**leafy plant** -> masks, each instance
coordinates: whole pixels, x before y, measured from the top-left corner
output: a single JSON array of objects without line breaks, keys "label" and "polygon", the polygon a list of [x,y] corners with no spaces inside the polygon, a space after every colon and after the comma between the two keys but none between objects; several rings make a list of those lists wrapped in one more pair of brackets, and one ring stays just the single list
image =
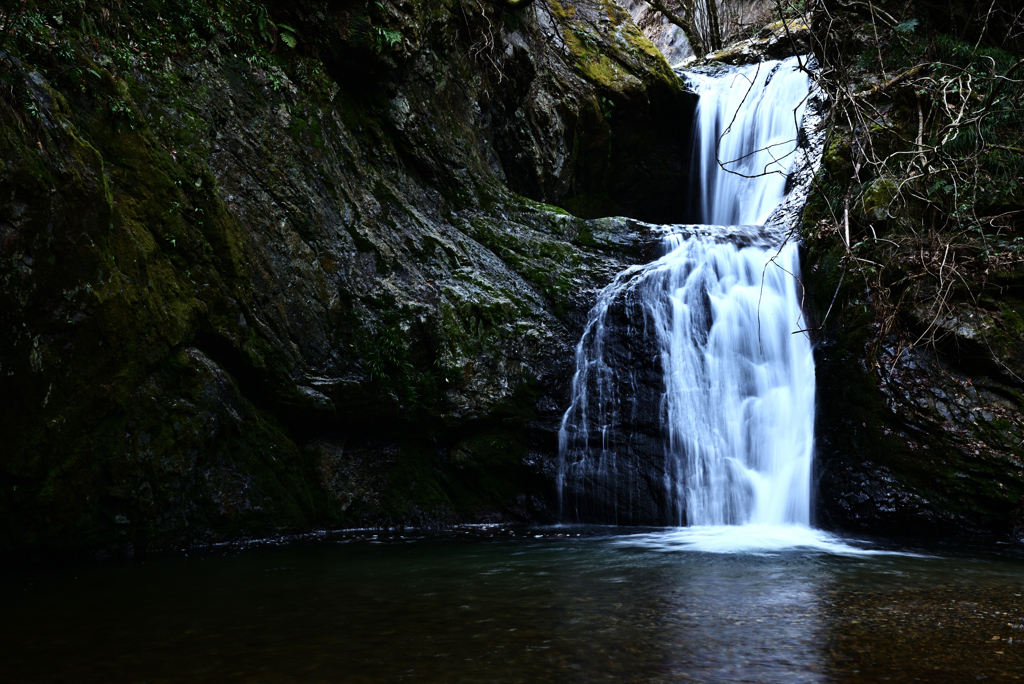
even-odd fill
[{"label": "leafy plant", "polygon": [[918,19],[914,18],[906,19],[892,28],[898,33],[906,34],[910,34],[914,32],[920,23]]},{"label": "leafy plant", "polygon": [[259,5],[255,10],[253,15],[247,15],[245,23],[250,25],[254,23],[259,35],[272,51],[276,49],[278,39],[292,50],[297,47],[299,40],[299,31],[288,24],[274,22],[270,17],[265,6]]},{"label": "leafy plant", "polygon": [[277,24],[280,40],[289,47],[293,49],[297,47],[298,39],[297,37],[298,33],[295,29],[288,25],[284,24]]},{"label": "leafy plant", "polygon": [[613,109],[615,105],[614,102],[605,97],[601,97],[601,107],[602,113],[605,119],[610,119],[613,113]]},{"label": "leafy plant", "polygon": [[372,379],[377,384],[394,389],[408,407],[416,404],[418,394],[413,381],[414,366],[409,360],[403,334],[398,326],[390,326],[378,335],[365,359]]},{"label": "leafy plant", "polygon": [[272,45],[276,43],[277,31],[277,26],[269,17],[266,8],[261,5],[256,8],[256,22],[259,33],[264,41]]},{"label": "leafy plant", "polygon": [[125,125],[130,129],[135,127],[136,123],[136,119],[134,111],[128,103],[114,96],[107,96],[106,101],[107,107],[116,126],[121,125]]},{"label": "leafy plant", "polygon": [[[941,322],[955,313],[956,301],[976,300],[992,273],[1005,273],[1024,268],[1017,235],[1024,212],[1020,180],[1024,175],[1024,111],[1019,104],[1024,96],[1023,62],[1011,39],[1024,31],[1023,17],[1014,18],[1010,38],[998,36],[999,24],[983,6],[974,13],[972,31],[957,29],[957,35],[921,30],[936,24],[890,14],[879,4],[857,4],[844,11],[829,3],[817,3],[808,23],[829,28],[813,37],[825,62],[817,79],[835,103],[829,112],[831,143],[807,217],[815,216],[815,240],[825,235],[837,236],[842,273],[858,273],[864,280],[876,314],[876,343],[900,327],[900,312],[910,305],[929,312],[930,322],[906,340],[911,347],[925,341],[933,344],[944,333]],[[868,195],[884,179],[892,179],[892,191],[881,204]],[[859,34],[867,49],[847,50],[841,40]]]},{"label": "leafy plant", "polygon": [[374,27],[374,48],[376,52],[380,53],[386,48],[391,48],[398,44],[401,40],[401,34],[398,30],[387,29],[380,27]]}]

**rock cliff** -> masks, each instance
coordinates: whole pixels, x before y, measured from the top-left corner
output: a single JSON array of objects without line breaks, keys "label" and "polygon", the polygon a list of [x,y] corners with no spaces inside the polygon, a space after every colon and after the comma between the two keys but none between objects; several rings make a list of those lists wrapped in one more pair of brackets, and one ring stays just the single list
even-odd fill
[{"label": "rock cliff", "polygon": [[1020,20],[1008,3],[994,2],[986,12],[970,3],[941,4],[922,1],[898,6],[894,3],[836,6],[819,3],[806,19],[833,108],[823,165],[804,218],[805,280],[819,325],[818,362],[819,394],[818,432],[819,522],[828,526],[896,534],[989,533],[1024,538],[1024,391],[1022,213],[1020,142],[1024,125],[1018,106],[1022,84],[1014,74],[1022,52]]},{"label": "rock cliff", "polygon": [[[110,4],[40,0],[0,11],[0,550],[114,551],[193,544],[343,525],[428,525],[487,520],[551,520],[558,419],[568,402],[573,352],[596,292],[626,265],[652,257],[645,222],[674,222],[685,218],[693,98],[623,9],[609,0],[416,0],[246,3],[235,0],[131,0]],[[962,2],[943,7],[923,0],[909,5],[807,3],[807,14],[769,27],[712,59],[734,63],[810,49],[817,56],[830,113],[825,159],[802,222],[808,314],[817,319],[819,524],[837,528],[897,532],[1024,534],[1024,380],[1020,135],[1020,21],[998,1],[984,17]],[[956,133],[958,114],[981,117],[977,133]]]},{"label": "rock cliff", "polygon": [[564,405],[572,351],[594,291],[644,249],[643,226],[608,214],[665,222],[683,214],[692,98],[622,9],[608,0],[506,2],[413,0],[263,3],[140,0],[116,4],[35,2],[0,13],[0,428],[0,544],[3,548],[120,549],[199,543],[343,524],[413,524],[551,516],[547,508],[557,418]]}]

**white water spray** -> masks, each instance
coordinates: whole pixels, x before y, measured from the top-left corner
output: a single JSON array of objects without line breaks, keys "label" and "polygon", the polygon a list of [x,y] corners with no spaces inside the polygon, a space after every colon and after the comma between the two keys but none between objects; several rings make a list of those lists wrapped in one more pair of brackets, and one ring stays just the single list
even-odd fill
[{"label": "white water spray", "polygon": [[651,279],[662,296],[650,303],[651,318],[661,345],[665,381],[666,479],[675,524],[701,525],[770,524],[809,524],[811,459],[813,447],[814,363],[805,328],[794,274],[800,269],[795,244],[741,247],[706,236],[681,240],[664,260],[664,269]]}]

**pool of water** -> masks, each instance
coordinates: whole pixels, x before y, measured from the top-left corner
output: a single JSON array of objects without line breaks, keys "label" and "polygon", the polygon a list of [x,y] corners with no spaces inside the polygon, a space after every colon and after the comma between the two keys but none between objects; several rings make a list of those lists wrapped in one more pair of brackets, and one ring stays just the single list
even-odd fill
[{"label": "pool of water", "polygon": [[356,534],[330,540],[85,565],[2,575],[0,679],[10,682],[653,682],[738,682],[1019,681],[1024,676],[1024,557],[1009,547],[896,549],[833,538],[827,544],[743,545],[730,550],[704,532],[555,529],[536,530],[476,530],[472,534],[428,536]]}]

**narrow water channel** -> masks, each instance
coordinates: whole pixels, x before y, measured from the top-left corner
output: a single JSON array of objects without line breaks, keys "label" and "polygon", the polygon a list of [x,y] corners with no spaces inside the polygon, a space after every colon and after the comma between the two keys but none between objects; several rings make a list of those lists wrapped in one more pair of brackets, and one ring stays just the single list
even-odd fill
[{"label": "narrow water channel", "polygon": [[486,528],[468,536],[363,538],[71,567],[44,573],[7,574],[1,578],[3,682],[739,682],[1020,681],[1024,673],[1024,558],[973,549],[913,548],[914,555],[901,555],[847,540],[841,553],[795,547],[786,550],[726,554],[697,551],[678,543],[677,532],[661,530],[632,533],[558,528],[518,533],[518,539]]}]

